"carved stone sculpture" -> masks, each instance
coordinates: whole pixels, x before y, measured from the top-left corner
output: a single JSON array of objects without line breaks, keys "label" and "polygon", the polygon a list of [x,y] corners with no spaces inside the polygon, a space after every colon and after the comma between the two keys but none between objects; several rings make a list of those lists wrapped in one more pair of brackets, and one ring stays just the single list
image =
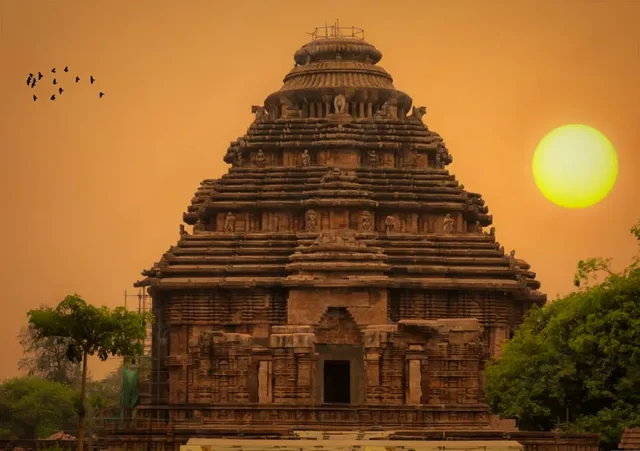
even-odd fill
[{"label": "carved stone sculpture", "polygon": [[491,227],[489,231],[489,235],[495,237],[496,228],[495,227]]},{"label": "carved stone sculpture", "polygon": [[373,219],[372,214],[368,211],[364,211],[361,216],[360,221],[360,229],[364,232],[369,232],[373,230]]},{"label": "carved stone sculpture", "polygon": [[381,105],[379,110],[375,113],[374,117],[376,118],[383,119],[388,119],[392,118],[392,116],[390,107],[390,103],[387,101]]},{"label": "carved stone sculpture", "polygon": [[198,219],[195,224],[193,228],[193,233],[195,234],[204,232],[206,229],[204,222],[200,219]]},{"label": "carved stone sculpture", "polygon": [[426,113],[426,107],[423,106],[417,107],[414,106],[412,109],[412,113],[411,117],[421,122],[422,122],[422,118]]},{"label": "carved stone sculpture", "polygon": [[444,219],[443,224],[443,232],[446,234],[450,234],[453,232],[454,220],[451,215],[452,214],[447,214]]},{"label": "carved stone sculpture", "polygon": [[420,155],[418,151],[414,150],[411,152],[410,167],[415,168],[419,167],[420,161]]},{"label": "carved stone sculpture", "polygon": [[305,228],[307,232],[316,232],[318,229],[317,213],[313,210],[309,210],[306,212],[305,219]]},{"label": "carved stone sculpture", "polygon": [[481,233],[483,232],[483,228],[480,222],[478,221],[477,220],[474,227],[474,231],[477,233]]},{"label": "carved stone sculpture", "polygon": [[242,152],[239,150],[237,150],[235,156],[235,160],[234,165],[237,167],[241,167],[243,163]]},{"label": "carved stone sculpture", "polygon": [[307,167],[310,166],[310,155],[307,149],[305,149],[302,154],[301,157],[302,165],[303,167]]},{"label": "carved stone sculpture", "polygon": [[180,229],[179,227],[180,235],[181,237],[185,237],[188,236],[188,233],[185,228],[184,224],[180,224]]},{"label": "carved stone sculpture", "polygon": [[224,228],[225,232],[232,233],[235,231],[235,223],[236,219],[235,215],[231,212],[228,212],[225,218]]},{"label": "carved stone sculpture", "polygon": [[253,123],[256,124],[263,122],[268,119],[269,115],[265,108],[262,106],[261,106],[256,105],[252,106],[252,113],[255,114],[255,118]]},{"label": "carved stone sculpture", "polygon": [[368,162],[370,167],[377,167],[378,165],[379,160],[375,150],[369,150],[367,156],[368,154]]},{"label": "carved stone sculpture", "polygon": [[255,162],[258,167],[264,167],[265,165],[265,161],[266,159],[264,154],[262,150],[260,148],[257,153],[255,158]]},{"label": "carved stone sculpture", "polygon": [[344,95],[340,94],[334,97],[334,106],[336,114],[345,114],[346,105],[347,105],[346,99]]},{"label": "carved stone sculpture", "polygon": [[387,232],[394,232],[396,229],[396,218],[393,216],[387,216],[385,219],[385,228]]}]

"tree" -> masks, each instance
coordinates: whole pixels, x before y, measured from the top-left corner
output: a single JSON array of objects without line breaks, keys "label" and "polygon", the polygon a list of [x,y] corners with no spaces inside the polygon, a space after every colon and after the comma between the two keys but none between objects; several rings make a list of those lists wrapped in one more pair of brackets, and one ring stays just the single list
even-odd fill
[{"label": "tree", "polygon": [[82,451],[84,438],[84,422],[86,414],[87,374],[87,356],[97,355],[102,361],[107,360],[109,356],[120,356],[132,360],[143,353],[142,341],[145,337],[147,323],[152,320],[151,314],[130,312],[121,306],[112,310],[107,307],[97,307],[87,303],[77,295],[69,295],[55,308],[46,307],[28,312],[29,324],[37,340],[55,338],[58,343],[66,343],[66,357],[70,362],[82,364],[81,386],[78,410],[78,450]]},{"label": "tree", "polygon": [[66,355],[66,351],[68,344],[68,340],[64,340],[60,341],[54,337],[49,337],[40,339],[36,339],[33,328],[31,327],[23,327],[18,337],[23,350],[23,357],[19,360],[18,365],[19,369],[27,372],[28,375],[42,377],[48,380],[65,384],[71,385],[79,381],[81,373],[81,366],[69,360]]},{"label": "tree", "polygon": [[[504,417],[517,418],[523,430],[551,430],[567,418],[565,428],[575,431],[600,432],[606,446],[615,447],[625,427],[640,424],[640,318],[640,265],[637,259],[621,273],[613,273],[604,258],[579,263],[575,279],[582,289],[542,307],[533,309],[516,332],[514,338],[503,347],[502,355],[487,366],[486,375],[487,400],[495,412]],[[590,287],[587,282],[599,271],[608,274],[602,283]],[[640,222],[630,230],[640,242]]]},{"label": "tree", "polygon": [[45,438],[61,430],[69,430],[77,420],[76,408],[78,400],[78,394],[76,390],[64,384],[49,381],[39,377],[28,376],[8,380],[0,386],[0,439],[30,439]]}]

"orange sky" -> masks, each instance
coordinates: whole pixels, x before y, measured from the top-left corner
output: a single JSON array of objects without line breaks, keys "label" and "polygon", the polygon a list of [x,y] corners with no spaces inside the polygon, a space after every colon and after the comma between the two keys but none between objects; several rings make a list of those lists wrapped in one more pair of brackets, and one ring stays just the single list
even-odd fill
[{"label": "orange sky", "polygon": [[[178,239],[178,225],[201,179],[219,177],[229,167],[221,160],[230,142],[243,134],[253,118],[249,108],[280,88],[282,79],[293,66],[293,53],[308,40],[307,32],[338,17],[343,25],[363,27],[368,41],[384,52],[380,65],[394,76],[395,86],[429,109],[424,121],[444,138],[455,160],[449,168],[469,190],[481,192],[494,216],[498,240],[532,265],[550,298],[570,291],[576,261],[591,256],[612,256],[617,270],[628,263],[636,248],[628,229],[640,216],[640,1],[485,0],[342,1],[90,0],[0,0],[1,27],[0,44],[0,234],[3,238],[0,278],[3,313],[0,319],[0,378],[15,375],[20,348],[15,337],[26,321],[26,311],[43,303],[54,304],[75,291],[93,304],[122,305],[124,289],[133,292],[132,283]],[[533,149],[546,132],[565,123],[586,123],[604,132],[619,151],[620,177],[610,196],[595,207],[580,211],[564,210],[550,204],[537,192],[530,170]],[[67,90],[57,102],[46,100],[53,92],[46,82],[34,89],[43,101],[32,102],[25,75],[67,65],[85,80],[92,73],[97,79],[95,87],[62,83]],[[104,374],[107,367],[92,365],[94,375]],[[107,94],[101,101],[96,97],[99,89]]]}]

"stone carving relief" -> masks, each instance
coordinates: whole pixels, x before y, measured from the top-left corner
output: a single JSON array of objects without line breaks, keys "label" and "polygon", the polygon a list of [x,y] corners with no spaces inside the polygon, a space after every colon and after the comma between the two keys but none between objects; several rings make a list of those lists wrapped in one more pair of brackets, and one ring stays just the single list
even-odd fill
[{"label": "stone carving relief", "polygon": [[193,232],[194,234],[201,233],[207,230],[204,222],[200,219],[198,219],[193,227]]},{"label": "stone carving relief", "polygon": [[316,232],[318,229],[318,218],[317,213],[313,210],[309,210],[306,212],[305,219],[305,230],[308,232]]},{"label": "stone carving relief", "polygon": [[515,250],[511,250],[508,257],[510,270],[511,269],[516,269],[517,267],[517,262],[515,256]]},{"label": "stone carving relief", "polygon": [[389,100],[381,105],[379,110],[375,113],[374,117],[380,119],[391,119],[392,115],[390,105],[391,107]]},{"label": "stone carving relief", "polygon": [[355,231],[348,229],[343,229],[339,231],[334,230],[322,231],[312,244],[315,246],[323,245],[324,246],[337,246],[360,247],[364,247],[365,245],[357,240]]},{"label": "stone carving relief", "polygon": [[264,167],[266,158],[262,150],[260,149],[259,149],[255,157],[255,162],[258,167]]},{"label": "stone carving relief", "polygon": [[231,212],[228,212],[225,218],[224,227],[225,232],[230,233],[236,232],[235,231],[235,225],[236,219],[235,215]]},{"label": "stone carving relief", "polygon": [[368,211],[364,211],[361,216],[360,221],[360,229],[364,232],[371,232],[373,229],[373,215]]},{"label": "stone carving relief", "polygon": [[488,234],[493,237],[495,237],[496,229],[495,227],[491,227]]},{"label": "stone carving relief", "polygon": [[302,154],[301,157],[302,166],[305,167],[311,166],[310,165],[310,155],[307,149],[305,149]]},{"label": "stone carving relief", "polygon": [[333,104],[334,102],[335,113],[338,114],[345,114],[346,107],[347,103],[345,96],[341,94],[335,96]]},{"label": "stone carving relief", "polygon": [[188,232],[186,230],[184,224],[180,224],[179,229],[180,235],[181,237],[185,237],[188,236]]},{"label": "stone carving relief", "polygon": [[379,162],[379,160],[375,150],[369,150],[367,154],[369,166],[372,167],[377,167]]},{"label": "stone carving relief", "polygon": [[396,218],[393,216],[387,216],[385,219],[385,228],[387,232],[394,232],[396,229]]},{"label": "stone carving relief", "polygon": [[235,153],[234,166],[239,167],[241,167],[243,163],[242,154],[243,153],[239,150],[238,149]]},{"label": "stone carving relief", "polygon": [[409,163],[410,167],[415,168],[419,167],[420,163],[420,155],[418,151],[417,150],[413,150],[410,155],[410,158]]},{"label": "stone carving relief", "polygon": [[252,113],[255,114],[255,118],[253,123],[256,124],[261,123],[265,121],[269,118],[269,114],[263,106],[254,105],[253,107],[252,105]]},{"label": "stone carving relief", "polygon": [[443,231],[445,234],[449,234],[453,233],[454,223],[455,222],[451,215],[452,214],[447,213],[445,217],[443,223]]},{"label": "stone carving relief", "polygon": [[445,147],[439,146],[436,151],[435,160],[435,168],[439,169],[443,169],[447,165],[452,163],[453,159]]},{"label": "stone carving relief", "polygon": [[426,107],[422,106],[416,107],[414,106],[412,109],[412,113],[410,117],[419,121],[422,122],[422,118],[426,113]]}]

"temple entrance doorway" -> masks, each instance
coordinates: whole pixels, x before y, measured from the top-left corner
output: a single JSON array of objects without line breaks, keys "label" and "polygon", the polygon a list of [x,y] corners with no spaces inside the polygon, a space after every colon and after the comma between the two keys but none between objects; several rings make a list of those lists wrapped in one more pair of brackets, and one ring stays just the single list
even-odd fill
[{"label": "temple entrance doorway", "polygon": [[324,360],[324,403],[339,404],[349,404],[351,401],[351,369],[349,360]]}]

